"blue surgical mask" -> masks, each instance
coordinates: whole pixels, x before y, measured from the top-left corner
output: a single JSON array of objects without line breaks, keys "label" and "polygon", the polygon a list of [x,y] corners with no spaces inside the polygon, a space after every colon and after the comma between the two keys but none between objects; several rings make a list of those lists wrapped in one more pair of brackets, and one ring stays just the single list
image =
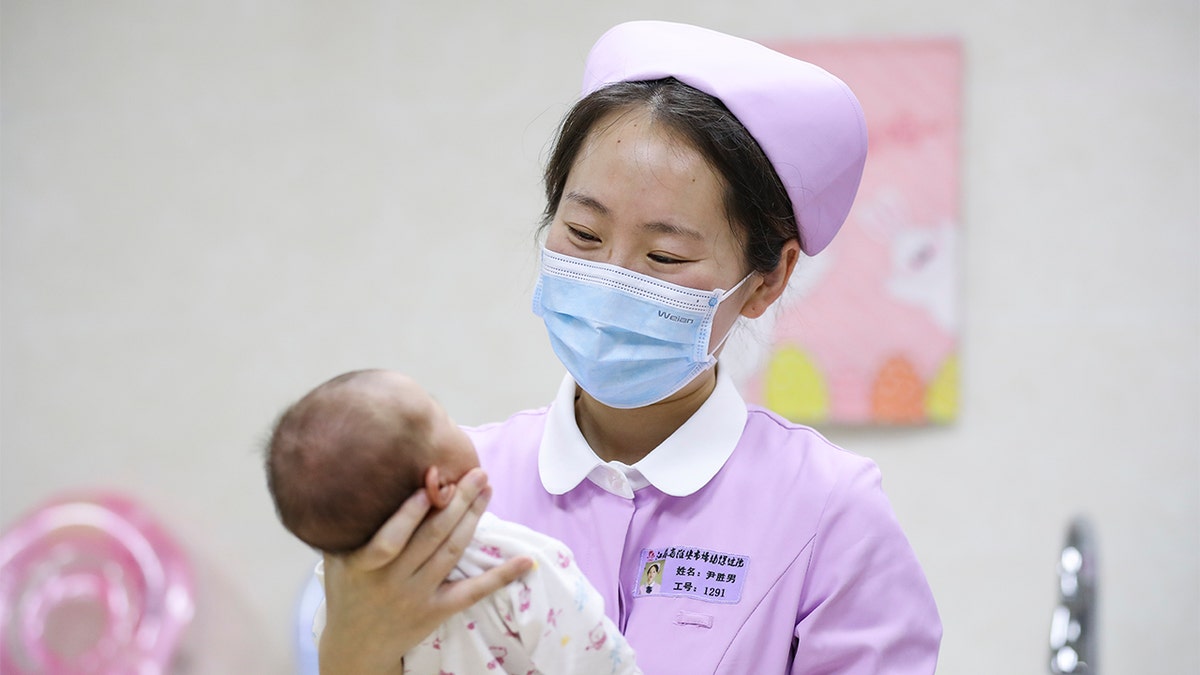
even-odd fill
[{"label": "blue surgical mask", "polygon": [[745,282],[749,275],[729,290],[706,291],[679,286],[614,265],[582,260],[543,249],[540,278],[533,298],[533,311],[545,322],[554,351],[578,385],[599,402],[614,408],[636,408],[656,403],[675,393],[716,363],[715,353],[727,335],[709,350],[713,319],[721,302]]}]

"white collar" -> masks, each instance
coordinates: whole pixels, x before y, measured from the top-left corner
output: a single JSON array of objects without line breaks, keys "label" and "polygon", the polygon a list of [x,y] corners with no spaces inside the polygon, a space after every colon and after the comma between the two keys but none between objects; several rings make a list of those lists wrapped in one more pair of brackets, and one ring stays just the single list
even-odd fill
[{"label": "white collar", "polygon": [[[604,463],[587,444],[576,423],[574,403],[577,385],[569,375],[565,377],[547,414],[546,424],[539,450],[539,472],[544,488],[552,494],[563,494],[574,489],[585,477],[611,493],[630,498],[635,490],[650,484],[666,494],[678,497],[691,495],[709,482],[729,458],[741,437],[747,420],[746,405],[730,378],[718,368],[716,385],[711,395],[685,423],[644,458],[630,467],[618,462]],[[626,481],[617,479],[618,472]]]}]

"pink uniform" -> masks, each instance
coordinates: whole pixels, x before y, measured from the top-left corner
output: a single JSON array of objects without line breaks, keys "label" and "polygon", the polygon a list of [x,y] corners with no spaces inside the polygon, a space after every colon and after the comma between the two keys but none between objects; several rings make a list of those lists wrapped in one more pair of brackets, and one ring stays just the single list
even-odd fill
[{"label": "pink uniform", "polygon": [[634,466],[603,462],[589,449],[574,421],[575,384],[568,377],[551,407],[516,414],[505,422],[469,430],[495,492],[488,510],[563,541],[574,551],[579,566],[603,596],[606,611],[636,652],[638,666],[648,675],[679,673],[769,674],[931,674],[935,669],[942,628],[927,580],[880,486],[880,474],[873,462],[836,447],[809,428],[790,423],[767,410],[746,406],[730,380],[719,373],[716,389],[698,412],[659,447]]}]

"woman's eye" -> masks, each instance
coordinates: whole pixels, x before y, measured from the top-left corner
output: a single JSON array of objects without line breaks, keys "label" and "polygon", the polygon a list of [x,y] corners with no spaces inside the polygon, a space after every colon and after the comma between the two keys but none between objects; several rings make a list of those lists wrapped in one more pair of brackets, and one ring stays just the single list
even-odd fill
[{"label": "woman's eye", "polygon": [[573,227],[567,226],[569,233],[574,237],[587,242],[599,242],[601,239],[590,233]]},{"label": "woman's eye", "polygon": [[653,262],[661,264],[677,264],[685,262],[684,260],[661,254],[656,253],[652,253],[647,256]]}]

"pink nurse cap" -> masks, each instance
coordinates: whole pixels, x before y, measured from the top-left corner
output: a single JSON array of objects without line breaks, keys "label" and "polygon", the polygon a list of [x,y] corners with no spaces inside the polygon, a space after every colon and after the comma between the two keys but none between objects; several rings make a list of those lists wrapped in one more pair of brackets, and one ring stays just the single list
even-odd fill
[{"label": "pink nurse cap", "polygon": [[842,81],[820,68],[772,50],[754,42],[691,25],[654,21],[639,21],[619,24],[604,34],[591,49],[584,72],[583,95],[615,82],[650,80],[672,77],[721,100],[759,143],[781,179],[793,204],[804,252],[813,256],[828,245],[847,217],[861,180],[867,149],[865,117],[855,96]]}]

